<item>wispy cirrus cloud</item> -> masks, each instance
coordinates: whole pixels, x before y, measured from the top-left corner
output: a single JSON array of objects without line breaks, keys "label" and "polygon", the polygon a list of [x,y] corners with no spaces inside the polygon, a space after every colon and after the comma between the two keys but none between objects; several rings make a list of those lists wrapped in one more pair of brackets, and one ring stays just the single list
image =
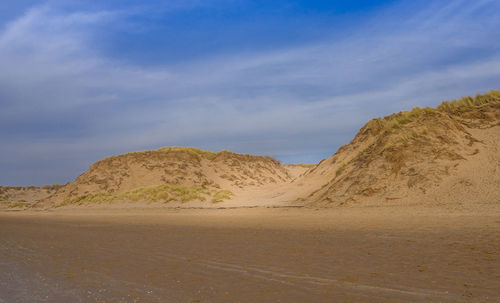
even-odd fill
[{"label": "wispy cirrus cloud", "polygon": [[93,161],[110,154],[170,145],[188,145],[215,150],[228,149],[240,152],[269,154],[286,161],[317,161],[333,152],[352,137],[367,119],[418,105],[434,105],[442,100],[497,88],[500,78],[500,40],[496,39],[500,21],[493,13],[500,8],[496,1],[469,1],[401,3],[369,13],[355,27],[350,22],[348,28],[325,28],[321,39],[303,44],[262,50],[233,50],[229,52],[216,52],[194,59],[156,65],[146,65],[110,56],[99,47],[103,36],[98,34],[109,27],[135,23],[129,17],[140,15],[142,10],[61,11],[48,4],[33,8],[7,25],[0,33],[0,136],[3,144],[0,154],[0,184],[43,184],[69,181],[88,167]]}]

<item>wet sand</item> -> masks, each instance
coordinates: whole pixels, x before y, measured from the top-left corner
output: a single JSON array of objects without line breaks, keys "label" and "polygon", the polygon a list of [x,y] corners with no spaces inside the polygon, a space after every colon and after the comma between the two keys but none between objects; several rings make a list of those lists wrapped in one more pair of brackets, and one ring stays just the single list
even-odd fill
[{"label": "wet sand", "polygon": [[413,209],[348,209],[321,211],[298,209],[237,209],[233,210],[83,210],[72,211],[0,213],[0,302],[322,302],[500,302],[500,214],[494,211],[475,213]]}]

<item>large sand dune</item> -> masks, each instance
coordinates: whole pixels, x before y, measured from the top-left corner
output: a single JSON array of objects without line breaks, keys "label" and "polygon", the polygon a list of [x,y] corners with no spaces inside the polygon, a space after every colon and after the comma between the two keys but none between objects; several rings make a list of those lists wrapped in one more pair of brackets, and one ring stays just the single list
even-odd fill
[{"label": "large sand dune", "polygon": [[303,186],[307,190],[302,190],[300,200],[307,204],[325,206],[348,205],[418,204],[500,203],[500,92],[493,92],[476,98],[465,98],[454,103],[444,103],[436,109],[427,108],[423,109],[418,108],[368,122],[348,145],[342,146],[335,155],[323,161],[316,167],[294,182],[298,186]]}]

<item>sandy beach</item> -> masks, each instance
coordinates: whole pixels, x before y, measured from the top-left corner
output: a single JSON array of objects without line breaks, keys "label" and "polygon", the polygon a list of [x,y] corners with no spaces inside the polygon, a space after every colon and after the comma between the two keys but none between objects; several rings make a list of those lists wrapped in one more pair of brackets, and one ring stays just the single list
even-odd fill
[{"label": "sandy beach", "polygon": [[484,211],[389,207],[385,208],[345,208],[325,210],[282,208],[278,209],[224,209],[214,210],[192,209],[142,209],[105,210],[91,209],[44,211],[0,212],[0,270],[4,273],[0,279],[0,302],[339,302],[498,302],[500,298],[500,212]]}]

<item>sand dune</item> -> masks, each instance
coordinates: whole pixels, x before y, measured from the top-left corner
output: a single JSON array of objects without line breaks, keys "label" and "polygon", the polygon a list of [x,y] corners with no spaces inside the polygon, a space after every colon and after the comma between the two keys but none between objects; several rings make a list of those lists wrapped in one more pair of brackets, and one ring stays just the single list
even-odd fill
[{"label": "sand dune", "polygon": [[422,204],[429,205],[485,205],[499,203],[500,196],[500,91],[492,91],[485,94],[442,103],[438,108],[418,108],[369,121],[348,145],[343,146],[331,157],[315,165],[284,165],[270,157],[246,155],[224,151],[216,153],[193,148],[167,147],[156,150],[130,153],[107,158],[93,164],[88,171],[55,192],[46,192],[46,196],[36,195],[37,199],[27,199],[39,208],[56,207],[123,207],[153,205],[195,207],[305,206],[324,207],[355,205],[361,206]]},{"label": "sand dune", "polygon": [[87,205],[106,203],[125,203],[129,202],[165,204],[186,203],[210,204],[219,203],[229,199],[245,190],[251,190],[265,186],[291,182],[297,174],[306,171],[308,167],[298,166],[287,168],[278,161],[270,157],[256,156],[239,154],[226,151],[215,153],[194,148],[168,147],[156,150],[131,153],[107,158],[92,165],[88,171],[80,176],[74,181],[61,188],[56,194],[38,204],[38,206],[64,206]]},{"label": "sand dune", "polygon": [[25,208],[30,206],[48,197],[53,195],[62,185],[49,185],[41,187],[33,186],[0,186],[0,208]]},{"label": "sand dune", "polygon": [[357,204],[357,205],[410,204],[496,203],[500,202],[500,92],[493,92],[485,95],[455,101],[453,106],[449,103],[444,103],[436,109],[427,108],[398,113],[381,119],[375,119],[367,123],[350,143],[340,148],[336,154],[322,162],[294,183],[312,190],[312,192],[302,191],[303,196],[298,199],[306,204],[329,206]]}]

